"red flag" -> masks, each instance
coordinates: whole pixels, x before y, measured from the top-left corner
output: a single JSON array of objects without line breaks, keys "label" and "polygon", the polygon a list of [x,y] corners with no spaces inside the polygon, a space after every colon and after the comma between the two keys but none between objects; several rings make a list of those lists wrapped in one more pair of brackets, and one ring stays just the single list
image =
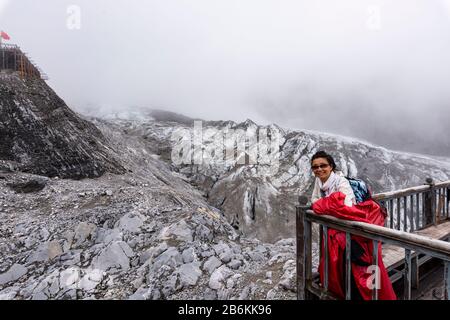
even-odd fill
[{"label": "red flag", "polygon": [[10,38],[8,34],[6,32],[2,31],[1,30],[0,37],[6,40],[10,40]]}]

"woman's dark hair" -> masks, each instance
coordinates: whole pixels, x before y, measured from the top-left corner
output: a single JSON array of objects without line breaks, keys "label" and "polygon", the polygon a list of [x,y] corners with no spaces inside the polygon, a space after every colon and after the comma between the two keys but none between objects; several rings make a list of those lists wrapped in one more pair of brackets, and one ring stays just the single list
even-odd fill
[{"label": "woman's dark hair", "polygon": [[312,156],[311,161],[311,165],[313,161],[318,158],[325,158],[330,166],[331,166],[333,171],[336,169],[336,165],[334,160],[333,157],[324,151],[318,151]]}]

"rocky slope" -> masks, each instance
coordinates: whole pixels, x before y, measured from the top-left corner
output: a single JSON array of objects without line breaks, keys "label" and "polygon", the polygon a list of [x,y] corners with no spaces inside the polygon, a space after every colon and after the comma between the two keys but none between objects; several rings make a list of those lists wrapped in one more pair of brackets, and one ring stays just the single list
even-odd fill
[{"label": "rocky slope", "polygon": [[80,118],[72,111],[66,105],[44,81],[39,79],[29,80],[21,79],[17,74],[0,72],[0,167],[53,177],[74,178],[97,177],[106,172],[121,173],[125,171],[123,167],[109,148],[107,143],[101,133],[94,125]]},{"label": "rocky slope", "polygon": [[[122,151],[122,161],[133,171],[123,175],[107,174],[95,179],[74,180],[52,179],[19,172],[3,172],[0,176],[0,290],[0,299],[250,299],[291,299],[295,297],[295,244],[293,239],[285,239],[274,244],[270,244],[240,236],[218,210],[208,204],[197,190],[190,185],[182,175],[173,172],[168,164],[149,152],[141,139],[128,136],[120,131],[104,128],[104,133],[113,143],[112,147]],[[38,184],[44,188],[25,190],[19,186]]]}]

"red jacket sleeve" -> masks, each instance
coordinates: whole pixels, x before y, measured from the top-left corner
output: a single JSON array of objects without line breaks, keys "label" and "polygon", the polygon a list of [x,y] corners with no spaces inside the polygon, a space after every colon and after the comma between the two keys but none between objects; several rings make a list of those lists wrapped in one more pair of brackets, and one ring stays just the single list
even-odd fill
[{"label": "red jacket sleeve", "polygon": [[350,207],[345,205],[344,202],[346,195],[341,192],[334,192],[328,196],[320,199],[313,204],[312,208],[315,213],[321,215],[328,215],[333,216],[340,219],[351,220],[364,222],[368,222],[366,212],[362,211],[355,205]]},{"label": "red jacket sleeve", "polygon": [[382,214],[380,206],[374,200],[368,200],[350,207],[345,205],[344,202],[346,195],[340,192],[335,192],[327,197],[322,198],[315,202],[312,206],[313,211],[317,214],[322,215],[329,215],[341,219],[364,222],[382,226],[384,225],[384,215]]}]

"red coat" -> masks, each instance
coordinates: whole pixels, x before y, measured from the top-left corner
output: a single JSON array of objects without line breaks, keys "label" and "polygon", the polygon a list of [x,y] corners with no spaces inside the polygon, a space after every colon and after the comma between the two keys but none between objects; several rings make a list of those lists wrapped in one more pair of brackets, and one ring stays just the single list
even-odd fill
[{"label": "red coat", "polygon": [[[344,204],[345,194],[339,192],[335,192],[328,196],[320,199],[313,204],[312,208],[316,214],[333,216],[340,219],[350,220],[364,222],[384,226],[384,221],[385,217],[379,205],[374,200],[369,200],[349,207]],[[334,229],[328,229],[328,260],[329,264],[328,269],[329,274],[328,287],[329,291],[339,298],[345,299],[345,286],[344,279],[345,271],[344,252],[346,245],[346,240],[345,233]],[[358,265],[352,261],[352,272],[355,282],[360,294],[364,300],[372,300],[372,289],[368,288],[368,283],[372,283],[373,273],[368,266],[372,264],[373,250],[373,241],[353,234],[350,238],[358,243],[362,250]],[[378,257],[379,277],[380,288],[378,292],[378,298],[381,300],[395,300],[396,296],[387,272],[382,260],[382,250],[381,243],[378,247]],[[324,283],[324,255],[320,256],[319,270],[321,283]]]}]

